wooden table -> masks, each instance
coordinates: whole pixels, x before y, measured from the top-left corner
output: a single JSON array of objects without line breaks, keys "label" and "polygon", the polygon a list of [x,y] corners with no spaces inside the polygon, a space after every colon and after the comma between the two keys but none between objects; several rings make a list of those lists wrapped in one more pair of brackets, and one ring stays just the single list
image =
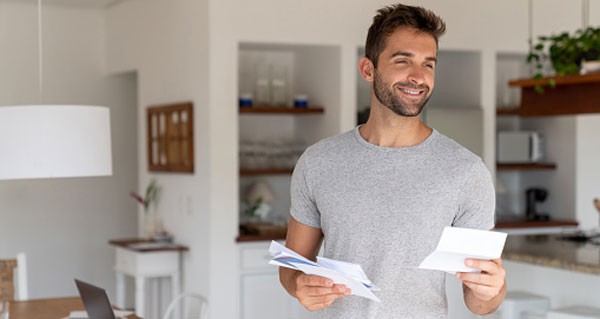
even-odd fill
[{"label": "wooden table", "polygon": [[[11,301],[9,317],[11,319],[59,319],[68,317],[68,316],[71,311],[84,310],[83,303],[79,297],[66,297],[64,298],[41,299],[22,301]],[[130,319],[141,319],[133,315],[128,317]]]}]

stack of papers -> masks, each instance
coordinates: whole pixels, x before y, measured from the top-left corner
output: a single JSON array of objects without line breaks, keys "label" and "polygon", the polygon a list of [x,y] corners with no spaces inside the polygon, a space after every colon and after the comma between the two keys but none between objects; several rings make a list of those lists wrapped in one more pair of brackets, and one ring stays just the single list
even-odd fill
[{"label": "stack of papers", "polygon": [[293,251],[274,241],[273,240],[268,251],[273,258],[268,264],[285,267],[301,271],[306,274],[311,275],[315,275],[331,279],[336,284],[342,284],[351,290],[351,294],[367,298],[379,302],[380,300],[372,293],[379,290],[367,277],[360,265],[356,264],[339,261],[322,257],[317,257],[317,263],[307,259]]},{"label": "stack of papers", "polygon": [[466,258],[488,260],[500,258],[508,234],[499,232],[453,227],[445,227],[436,249],[430,255],[425,258],[419,266],[420,269],[439,270],[453,274],[457,272],[479,272],[479,270],[467,267],[465,263]]}]

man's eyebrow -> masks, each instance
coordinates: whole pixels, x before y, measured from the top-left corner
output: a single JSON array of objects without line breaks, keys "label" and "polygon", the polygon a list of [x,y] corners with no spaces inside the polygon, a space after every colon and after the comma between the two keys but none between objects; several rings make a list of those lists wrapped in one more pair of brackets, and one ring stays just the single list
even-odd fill
[{"label": "man's eyebrow", "polygon": [[[400,50],[393,53],[390,58],[393,58],[399,56],[407,57],[411,58],[414,57],[414,54],[410,52],[406,51],[402,51]],[[437,62],[437,58],[434,56],[430,57],[426,57],[425,59],[426,61]]]},{"label": "man's eyebrow", "polygon": [[397,56],[412,57],[414,57],[414,54],[410,52],[404,51],[395,51],[391,56],[391,58],[393,58]]}]

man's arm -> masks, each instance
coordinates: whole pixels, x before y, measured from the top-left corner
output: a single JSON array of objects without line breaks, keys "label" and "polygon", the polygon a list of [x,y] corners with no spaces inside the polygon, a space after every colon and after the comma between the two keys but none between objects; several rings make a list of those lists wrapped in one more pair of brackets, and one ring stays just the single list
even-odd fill
[{"label": "man's arm", "polygon": [[463,282],[463,293],[465,303],[471,312],[481,315],[492,313],[497,309],[504,299],[506,292],[506,283],[505,279],[506,273],[502,265],[501,259],[495,259],[490,261],[474,259],[467,259],[465,263],[468,267],[481,270],[481,273],[457,273],[455,276]]},{"label": "man's arm", "polygon": [[[319,310],[330,306],[337,298],[341,298],[349,294],[350,290],[343,285],[334,284],[330,279],[312,275],[307,275],[299,271],[283,267],[279,267],[279,273],[280,281],[283,286],[290,295],[298,299],[301,304],[306,308],[311,311]],[[311,260],[315,260],[322,242],[323,235],[320,229],[308,226],[301,223],[290,217],[290,221],[288,227],[286,242],[286,247]]]}]

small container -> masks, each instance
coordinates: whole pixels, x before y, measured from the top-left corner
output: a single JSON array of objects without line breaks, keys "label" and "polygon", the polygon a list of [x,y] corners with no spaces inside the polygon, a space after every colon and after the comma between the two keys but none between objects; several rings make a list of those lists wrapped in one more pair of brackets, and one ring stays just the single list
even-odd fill
[{"label": "small container", "polygon": [[308,106],[308,96],[305,94],[298,94],[294,96],[294,107],[297,108],[307,108]]},{"label": "small container", "polygon": [[239,106],[242,107],[252,107],[253,105],[253,95],[249,93],[243,93],[245,94],[241,94],[239,98]]}]

